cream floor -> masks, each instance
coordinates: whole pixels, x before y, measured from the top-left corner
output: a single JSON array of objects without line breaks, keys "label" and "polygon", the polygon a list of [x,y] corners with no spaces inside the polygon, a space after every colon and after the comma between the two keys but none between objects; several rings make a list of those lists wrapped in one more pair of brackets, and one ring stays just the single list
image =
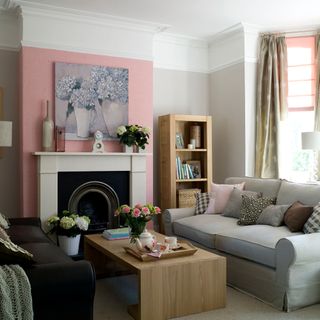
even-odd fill
[{"label": "cream floor", "polygon": [[[223,309],[182,317],[178,320],[257,320],[320,320],[320,304],[312,306],[289,313],[280,312],[265,304],[260,301],[231,288],[228,287],[227,294],[227,307]],[[131,316],[127,313],[126,309],[127,305],[137,303],[137,284],[135,276],[126,276],[101,279],[97,281],[96,295],[95,302],[94,320],[132,320]]]}]

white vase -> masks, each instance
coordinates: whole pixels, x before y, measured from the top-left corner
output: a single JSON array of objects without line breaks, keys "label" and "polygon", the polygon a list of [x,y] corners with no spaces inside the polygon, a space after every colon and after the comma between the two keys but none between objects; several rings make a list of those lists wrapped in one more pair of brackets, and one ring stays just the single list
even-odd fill
[{"label": "white vase", "polygon": [[91,115],[91,110],[86,110],[88,109],[84,108],[75,107],[74,109],[77,126],[77,136],[80,137],[85,138],[89,137],[89,131]]},{"label": "white vase", "polygon": [[123,145],[123,152],[128,153],[133,153],[133,147],[131,146]]},{"label": "white vase", "polygon": [[77,255],[79,251],[80,238],[80,234],[73,237],[69,237],[61,235],[58,235],[58,237],[59,245],[64,252],[68,255],[73,256],[73,255]]},{"label": "white vase", "polygon": [[46,116],[43,122],[42,135],[42,147],[43,151],[54,151],[54,124],[51,115],[51,109],[49,103],[49,101],[47,101],[47,106],[46,104],[47,112]]},{"label": "white vase", "polygon": [[117,134],[116,132],[118,127],[124,124],[128,123],[128,105],[110,101],[110,100],[107,99],[102,101],[101,108],[103,116],[109,135],[113,138],[117,138]]}]

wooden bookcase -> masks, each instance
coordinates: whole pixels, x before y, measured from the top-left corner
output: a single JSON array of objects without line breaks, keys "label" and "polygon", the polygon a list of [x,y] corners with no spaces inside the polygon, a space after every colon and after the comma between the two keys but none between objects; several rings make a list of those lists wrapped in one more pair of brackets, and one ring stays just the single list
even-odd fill
[{"label": "wooden bookcase", "polygon": [[[196,188],[201,189],[201,192],[209,192],[212,179],[212,120],[211,116],[170,114],[159,117],[159,142],[160,148],[159,152],[160,170],[160,206],[162,210],[178,207],[178,193],[179,189],[191,189]],[[190,160],[195,160],[200,161],[201,171],[201,177],[196,179],[178,179],[176,172],[176,158],[178,155],[183,163]],[[201,128],[201,144],[199,148],[190,150],[186,147],[190,142],[190,126],[198,124]],[[176,146],[176,133],[181,133],[184,141],[184,147],[179,150]]]}]

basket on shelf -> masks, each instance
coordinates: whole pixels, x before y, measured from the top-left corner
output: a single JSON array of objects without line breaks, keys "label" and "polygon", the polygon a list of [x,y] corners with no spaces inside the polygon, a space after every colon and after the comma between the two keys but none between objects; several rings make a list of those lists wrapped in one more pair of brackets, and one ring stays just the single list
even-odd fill
[{"label": "basket on shelf", "polygon": [[201,189],[195,188],[191,189],[179,189],[178,192],[178,200],[179,208],[182,208],[195,207],[196,201],[195,194],[201,192]]}]

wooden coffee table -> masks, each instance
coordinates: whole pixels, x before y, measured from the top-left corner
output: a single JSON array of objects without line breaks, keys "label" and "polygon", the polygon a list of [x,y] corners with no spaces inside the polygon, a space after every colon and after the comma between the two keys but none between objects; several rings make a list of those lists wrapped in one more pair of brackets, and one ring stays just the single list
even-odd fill
[{"label": "wooden coffee table", "polygon": [[[146,320],[162,320],[207,311],[214,309],[225,307],[226,299],[226,258],[219,256],[199,248],[195,255],[161,260],[157,259],[150,262],[143,262],[125,252],[123,248],[128,245],[130,239],[109,241],[102,237],[101,234],[85,235],[84,248],[85,258],[93,263],[97,270],[101,270],[101,263],[104,257],[110,258],[137,274],[139,283],[139,304],[134,306],[129,306],[128,311],[135,319]],[[160,234],[153,232],[157,238],[157,241],[163,241],[164,236]]]}]

